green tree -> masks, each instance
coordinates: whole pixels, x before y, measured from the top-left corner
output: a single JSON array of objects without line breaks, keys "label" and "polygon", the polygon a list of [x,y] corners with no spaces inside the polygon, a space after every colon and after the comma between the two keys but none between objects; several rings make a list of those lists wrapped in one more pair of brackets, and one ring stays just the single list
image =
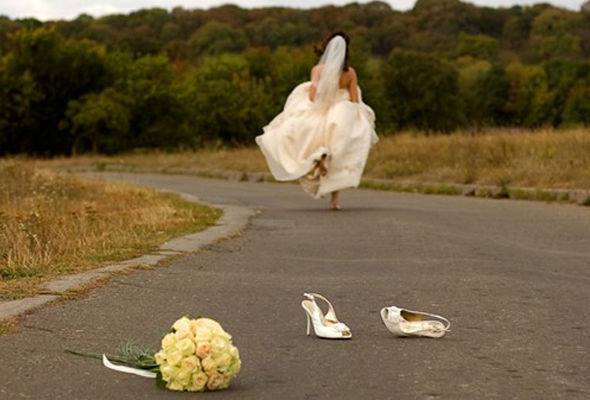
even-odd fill
[{"label": "green tree", "polygon": [[491,37],[484,35],[472,35],[461,33],[459,36],[456,51],[456,56],[471,56],[477,58],[491,60],[497,57],[499,49],[499,45],[497,40]]},{"label": "green tree", "polygon": [[563,112],[562,119],[563,124],[568,125],[579,125],[590,126],[590,81],[580,81],[571,90]]},{"label": "green tree", "polygon": [[548,105],[547,115],[550,123],[554,126],[559,126],[562,122],[562,117],[572,88],[581,80],[590,80],[590,64],[578,61],[562,60],[555,60],[545,63],[543,66],[547,76],[548,87],[551,96],[551,100]]},{"label": "green tree", "polygon": [[215,141],[219,140],[228,143],[251,143],[254,137],[261,133],[261,128],[268,122],[272,115],[270,97],[264,82],[253,78],[249,72],[248,65],[245,58],[240,56],[228,54],[205,59],[187,83],[183,98],[188,107],[192,128],[208,141]]},{"label": "green tree", "polygon": [[310,72],[312,67],[317,61],[317,60],[311,48],[295,49],[294,48],[280,47],[273,54],[270,66],[271,89],[273,94],[279,98],[279,102],[283,102],[295,86],[310,79]]},{"label": "green tree", "polygon": [[239,52],[245,49],[248,44],[247,38],[242,31],[234,28],[229,25],[213,21],[206,24],[200,28],[193,34],[188,42],[188,46],[193,57],[197,57],[205,55],[214,55],[229,52]]},{"label": "green tree", "polygon": [[536,52],[538,60],[548,60],[558,58],[566,58],[575,59],[580,57],[582,53],[581,40],[577,33],[582,21],[582,17],[578,14],[559,9],[549,8],[535,18],[532,25],[531,39],[533,48]]},{"label": "green tree", "polygon": [[478,106],[478,98],[477,87],[483,76],[490,70],[491,66],[490,62],[486,60],[478,59],[468,56],[457,59],[455,64],[458,69],[459,75],[459,79],[460,97],[466,120],[470,125],[481,125],[481,115]]},{"label": "green tree", "polygon": [[474,107],[476,119],[479,124],[497,126],[506,125],[510,123],[510,117],[507,110],[507,105],[509,101],[510,89],[510,84],[505,69],[499,65],[494,65],[478,78],[475,84],[475,90]]},{"label": "green tree", "polygon": [[544,118],[547,116],[542,114],[542,110],[547,109],[543,102],[550,98],[546,74],[543,68],[538,66],[528,66],[518,62],[512,62],[506,68],[507,77],[510,84],[510,91],[508,101],[506,104],[506,111],[510,116],[511,121],[513,125],[522,126],[533,127],[541,125],[545,123]]},{"label": "green tree", "polygon": [[[63,154],[71,150],[71,137],[59,129],[60,123],[65,116],[68,102],[85,94],[101,90],[108,84],[109,76],[105,62],[105,49],[88,41],[65,40],[51,28],[42,28],[33,31],[25,30],[19,31],[12,36],[12,50],[5,60],[4,68],[5,79],[15,82],[24,82],[25,92],[31,93],[30,88],[34,87],[35,95],[28,99],[27,123],[19,129],[13,123],[13,135],[18,136],[21,143],[19,150],[34,153]],[[10,91],[7,95],[12,96]]]},{"label": "green tree", "polygon": [[393,51],[384,66],[385,85],[387,96],[392,107],[392,118],[395,125],[399,128],[407,128],[412,127],[429,131],[440,131],[447,132],[457,128],[463,119],[459,98],[458,72],[451,66],[430,55],[397,49]]},{"label": "green tree", "polygon": [[35,122],[32,115],[31,108],[34,103],[40,101],[42,98],[30,73],[26,72],[15,77],[6,70],[6,62],[0,62],[0,155],[8,153],[19,153],[28,152],[33,145],[31,142],[31,137],[22,134],[35,127]]},{"label": "green tree", "polygon": [[167,58],[163,56],[147,56],[133,61],[127,56],[119,54],[110,62],[115,65],[117,78],[114,84],[115,90],[129,99],[131,113],[130,120],[130,142],[126,147],[165,147],[172,148],[185,145],[190,146],[197,141],[193,134],[185,129],[185,122],[187,118],[187,110],[181,100],[180,89],[175,82],[173,70]]},{"label": "green tree", "polygon": [[88,94],[78,100],[74,100],[69,103],[67,112],[68,124],[63,128],[68,128],[74,138],[73,143],[72,154],[77,154],[89,151],[96,153],[114,153],[120,151],[126,147],[128,140],[128,134],[130,130],[130,120],[129,99],[117,92],[112,88],[108,88],[98,94]]}]

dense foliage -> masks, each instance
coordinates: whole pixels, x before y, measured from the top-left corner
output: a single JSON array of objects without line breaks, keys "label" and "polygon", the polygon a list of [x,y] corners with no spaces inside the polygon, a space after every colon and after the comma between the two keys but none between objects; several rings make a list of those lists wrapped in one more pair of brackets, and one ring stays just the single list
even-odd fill
[{"label": "dense foliage", "polygon": [[528,127],[590,125],[590,11],[573,12],[543,4],[529,7],[495,8],[479,7],[457,0],[418,0],[413,10],[404,13],[392,10],[386,2],[354,3],[341,7],[329,6],[307,10],[284,8],[243,9],[232,5],[205,10],[147,9],[124,15],[111,15],[96,19],[84,14],[73,20],[42,23],[33,19],[13,20],[0,16],[0,153],[66,154],[87,151],[112,153],[138,148],[195,147],[207,142],[249,143],[281,108],[289,91],[307,78],[315,59],[312,48],[333,30],[346,30],[352,35],[351,62],[359,75],[364,98],[377,112],[380,133],[412,128],[445,132],[461,127],[508,126]]}]

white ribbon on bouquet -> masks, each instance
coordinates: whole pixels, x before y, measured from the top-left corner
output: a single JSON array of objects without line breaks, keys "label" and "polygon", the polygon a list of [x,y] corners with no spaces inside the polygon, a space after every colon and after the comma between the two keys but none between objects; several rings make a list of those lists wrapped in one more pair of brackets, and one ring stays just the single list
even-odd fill
[{"label": "white ribbon on bouquet", "polygon": [[142,377],[155,379],[157,375],[156,373],[140,369],[117,365],[111,363],[108,359],[104,353],[102,357],[103,365],[106,367],[113,370],[125,373],[137,375]]}]

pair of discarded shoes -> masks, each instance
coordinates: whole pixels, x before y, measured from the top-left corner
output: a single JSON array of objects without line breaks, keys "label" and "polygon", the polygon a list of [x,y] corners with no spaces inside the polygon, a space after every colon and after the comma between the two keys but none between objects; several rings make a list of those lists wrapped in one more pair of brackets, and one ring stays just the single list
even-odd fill
[{"label": "pair of discarded shoes", "polygon": [[[417,337],[442,338],[450,329],[450,322],[445,318],[438,315],[408,310],[394,306],[382,308],[381,313],[382,321],[390,332],[397,336],[404,337]],[[316,293],[304,293],[305,299],[301,304],[306,313],[307,319],[307,335],[310,335],[312,326],[314,332],[317,337],[328,339],[349,339],[353,337],[350,328],[345,324],[338,320],[333,306],[325,297]],[[325,315],[315,300],[317,299],[324,301],[328,306],[328,311]]]}]

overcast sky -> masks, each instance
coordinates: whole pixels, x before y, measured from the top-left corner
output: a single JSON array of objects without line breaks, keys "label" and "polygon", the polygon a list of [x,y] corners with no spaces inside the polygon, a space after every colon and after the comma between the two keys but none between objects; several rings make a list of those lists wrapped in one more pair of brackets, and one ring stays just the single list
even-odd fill
[{"label": "overcast sky", "polygon": [[[82,13],[86,13],[96,16],[114,13],[126,13],[133,10],[149,7],[161,7],[170,9],[175,6],[181,6],[187,8],[207,8],[212,6],[230,3],[246,7],[260,7],[281,5],[285,6],[306,8],[329,4],[345,4],[352,1],[349,0],[208,0],[0,0],[0,15],[6,15],[10,17],[35,17],[42,20],[62,18],[73,18]],[[471,0],[471,2],[481,5],[500,6],[508,6],[516,4],[535,4],[542,0]],[[573,9],[579,9],[584,0],[545,0],[545,2]],[[394,8],[406,10],[412,7],[416,0],[387,0]]]}]

